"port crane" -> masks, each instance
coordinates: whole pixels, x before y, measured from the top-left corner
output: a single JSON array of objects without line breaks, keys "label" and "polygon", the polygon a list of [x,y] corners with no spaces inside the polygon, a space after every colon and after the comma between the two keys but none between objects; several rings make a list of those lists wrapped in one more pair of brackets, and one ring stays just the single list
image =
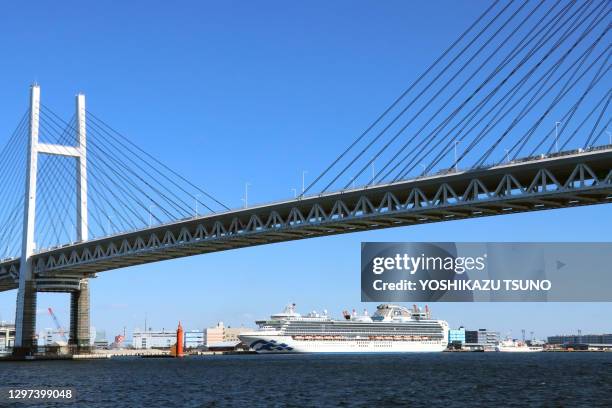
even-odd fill
[{"label": "port crane", "polygon": [[67,342],[67,340],[64,329],[62,328],[58,319],[54,313],[51,307],[50,308],[49,306],[48,311],[54,322],[56,326],[56,328],[62,340],[63,340]]}]

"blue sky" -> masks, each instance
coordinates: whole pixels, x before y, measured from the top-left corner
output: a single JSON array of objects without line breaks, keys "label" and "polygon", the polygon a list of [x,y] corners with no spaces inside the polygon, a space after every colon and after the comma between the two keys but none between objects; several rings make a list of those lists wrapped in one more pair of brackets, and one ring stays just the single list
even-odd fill
[{"label": "blue sky", "polygon": [[[245,182],[250,182],[249,201],[254,203],[289,197],[301,186],[302,171],[313,178],[397,96],[440,52],[484,10],[486,1],[453,1],[223,2],[61,2],[36,2],[3,4],[0,14],[0,145],[7,139],[28,104],[28,86],[36,80],[41,86],[43,103],[69,118],[72,113],[75,92],[86,92],[89,109],[193,182],[206,188],[232,207],[240,207]],[[338,315],[342,309],[363,308],[359,303],[359,250],[361,241],[606,241],[610,239],[612,207],[608,205],[383,230],[225,252],[108,272],[92,280],[92,324],[107,331],[108,336],[143,325],[145,314],[153,328],[175,327],[180,318],[185,328],[200,328],[222,320],[231,325],[249,324],[294,301],[302,311],[325,308]],[[434,315],[448,320],[452,326],[486,327],[519,335],[521,327],[541,335],[564,332],[611,331],[612,304],[507,304],[433,304]],[[64,325],[68,323],[68,295],[40,294],[39,309],[53,306]],[[1,319],[13,320],[15,291],[0,293]],[[52,321],[42,312],[38,327],[52,327]]]}]

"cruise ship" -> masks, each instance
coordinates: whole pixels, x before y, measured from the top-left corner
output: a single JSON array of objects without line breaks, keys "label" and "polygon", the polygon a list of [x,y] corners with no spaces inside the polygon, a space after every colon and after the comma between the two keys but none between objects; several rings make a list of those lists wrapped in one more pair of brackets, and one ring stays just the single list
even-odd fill
[{"label": "cruise ship", "polygon": [[424,311],[415,306],[411,309],[399,305],[385,304],[379,305],[375,313],[371,317],[365,310],[363,314],[343,312],[344,319],[332,319],[326,311],[320,314],[314,311],[303,316],[296,312],[296,304],[290,304],[283,312],[272,315],[269,320],[257,321],[258,330],[242,333],[238,336],[242,342],[258,353],[368,353],[383,352],[387,353],[406,352],[442,352],[448,345],[448,325],[446,321],[432,319],[428,307]]}]

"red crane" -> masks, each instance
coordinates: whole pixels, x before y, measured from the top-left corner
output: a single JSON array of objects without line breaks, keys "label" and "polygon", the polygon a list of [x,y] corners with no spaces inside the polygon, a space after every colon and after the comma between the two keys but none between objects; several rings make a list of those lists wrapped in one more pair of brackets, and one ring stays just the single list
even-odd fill
[{"label": "red crane", "polygon": [[48,311],[54,321],[55,324],[58,332],[62,339],[62,340],[67,341],[67,340],[64,329],[61,326],[58,320],[51,307],[50,308],[49,306]]}]

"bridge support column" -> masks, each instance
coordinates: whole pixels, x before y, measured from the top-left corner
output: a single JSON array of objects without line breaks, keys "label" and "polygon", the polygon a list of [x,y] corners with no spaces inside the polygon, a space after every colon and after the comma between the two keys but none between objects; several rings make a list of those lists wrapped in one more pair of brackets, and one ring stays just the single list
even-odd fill
[{"label": "bridge support column", "polygon": [[36,323],[36,312],[37,294],[34,281],[29,279],[20,288],[17,297],[16,326],[16,336],[19,340],[13,349],[13,355],[22,357],[34,353],[37,348]]},{"label": "bridge support column", "polygon": [[71,292],[70,313],[70,329],[69,344],[75,353],[87,353],[91,350],[90,343],[90,299],[88,283],[88,279],[82,279],[80,283],[80,291]]},{"label": "bridge support column", "polygon": [[15,323],[16,329],[13,353],[17,355],[27,355],[36,351],[36,288],[33,273],[32,256],[35,247],[34,234],[35,229],[37,173],[40,101],[40,88],[36,85],[32,85],[30,96],[30,132],[28,144],[28,150],[24,204],[24,211],[22,245]]}]

